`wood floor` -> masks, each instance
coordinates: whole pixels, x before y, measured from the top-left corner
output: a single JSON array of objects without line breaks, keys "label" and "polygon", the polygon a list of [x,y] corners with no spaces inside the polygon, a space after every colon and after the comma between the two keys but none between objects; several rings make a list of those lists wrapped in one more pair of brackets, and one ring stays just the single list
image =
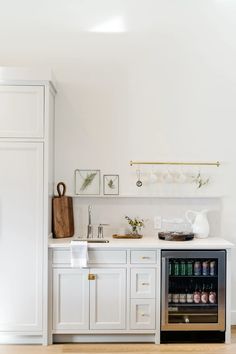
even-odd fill
[{"label": "wood floor", "polygon": [[58,344],[46,347],[41,346],[21,345],[0,345],[0,354],[88,354],[103,354],[101,353],[110,354],[120,354],[124,353],[131,354],[154,354],[158,353],[169,354],[186,354],[190,353],[199,354],[236,354],[236,326],[232,330],[232,344],[163,344],[159,345],[142,343],[138,344]]}]

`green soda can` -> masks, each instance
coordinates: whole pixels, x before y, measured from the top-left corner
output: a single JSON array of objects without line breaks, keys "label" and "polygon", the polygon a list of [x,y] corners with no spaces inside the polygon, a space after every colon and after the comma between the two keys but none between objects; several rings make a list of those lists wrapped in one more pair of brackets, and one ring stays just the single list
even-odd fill
[{"label": "green soda can", "polygon": [[176,259],[174,262],[174,275],[176,276],[180,275],[179,263]]},{"label": "green soda can", "polygon": [[186,274],[186,262],[183,260],[181,260],[180,263],[180,274],[181,276],[185,276]]},{"label": "green soda can", "polygon": [[187,263],[186,275],[190,275],[189,276],[193,275],[193,261],[192,260],[188,260]]}]

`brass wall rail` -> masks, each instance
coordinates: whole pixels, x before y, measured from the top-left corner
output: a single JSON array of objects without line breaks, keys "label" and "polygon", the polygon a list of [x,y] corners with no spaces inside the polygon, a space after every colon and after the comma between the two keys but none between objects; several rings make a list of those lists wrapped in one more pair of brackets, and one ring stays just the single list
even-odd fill
[{"label": "brass wall rail", "polygon": [[131,159],[130,164],[130,166],[135,165],[183,165],[200,166],[215,166],[219,167],[220,166],[220,162],[219,161],[213,162],[150,162],[136,161],[132,161]]}]

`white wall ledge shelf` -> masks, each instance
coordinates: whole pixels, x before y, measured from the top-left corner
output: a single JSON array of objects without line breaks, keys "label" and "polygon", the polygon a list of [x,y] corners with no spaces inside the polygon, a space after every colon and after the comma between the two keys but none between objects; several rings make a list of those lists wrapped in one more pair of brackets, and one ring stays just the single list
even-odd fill
[{"label": "white wall ledge shelf", "polygon": [[206,199],[221,198],[225,196],[221,195],[133,195],[129,194],[131,195],[73,195],[74,198],[103,198],[107,199],[112,198],[112,199],[129,198],[148,198],[167,199]]}]

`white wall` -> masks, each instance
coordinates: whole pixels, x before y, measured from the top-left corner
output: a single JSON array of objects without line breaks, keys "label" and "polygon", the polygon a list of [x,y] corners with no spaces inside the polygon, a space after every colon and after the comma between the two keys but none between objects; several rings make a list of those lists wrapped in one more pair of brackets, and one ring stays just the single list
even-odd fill
[{"label": "white wall", "polygon": [[[136,192],[135,182],[135,168],[129,167],[129,160],[220,160],[223,166],[202,171],[212,175],[213,183],[202,193],[224,194],[224,199],[165,199],[122,199],[118,200],[75,199],[76,232],[84,232],[87,221],[85,211],[89,202],[94,205],[94,222],[111,222],[118,230],[123,224],[123,216],[127,213],[149,218],[150,222],[145,234],[153,232],[151,219],[154,215],[171,216],[181,216],[188,207],[200,209],[206,206],[212,210],[209,216],[212,234],[220,235],[231,241],[235,241],[236,220],[235,216],[236,194],[235,120],[236,112],[236,67],[236,3],[232,0],[200,0],[196,1],[182,0],[177,1],[165,0],[75,1],[34,1],[24,0],[20,2],[9,0],[0,15],[0,65],[48,65],[52,67],[58,82],[58,91],[56,111],[56,162],[55,169],[56,181],[65,180],[70,194],[74,192],[73,179],[74,168],[99,168],[103,173],[120,174],[120,192],[124,194]],[[92,27],[110,19],[119,15],[128,31],[121,33],[100,33],[88,32]],[[171,193],[182,191],[183,186],[160,186],[150,186],[144,191]],[[233,294],[236,294],[236,275],[233,274]],[[236,301],[233,295],[233,307],[236,322]]]}]

